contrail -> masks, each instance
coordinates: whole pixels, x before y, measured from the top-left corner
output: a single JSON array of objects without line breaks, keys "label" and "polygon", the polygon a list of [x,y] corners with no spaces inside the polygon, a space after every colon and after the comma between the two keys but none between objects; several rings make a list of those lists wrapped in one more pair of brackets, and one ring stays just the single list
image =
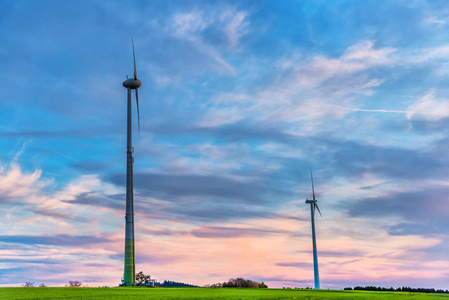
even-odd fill
[{"label": "contrail", "polygon": [[354,111],[371,112],[376,112],[393,113],[397,113],[406,114],[411,112],[409,111],[395,110],[391,110],[373,109],[367,109],[353,108],[341,106],[328,104],[324,104],[327,106],[329,106],[341,109]]}]

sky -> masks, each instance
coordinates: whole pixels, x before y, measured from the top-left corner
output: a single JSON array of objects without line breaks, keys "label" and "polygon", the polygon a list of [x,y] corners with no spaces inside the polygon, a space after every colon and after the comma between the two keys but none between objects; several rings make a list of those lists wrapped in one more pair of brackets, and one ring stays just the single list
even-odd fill
[{"label": "sky", "polygon": [[137,133],[136,106],[133,102],[136,269],[161,282],[167,280],[203,285],[240,277],[267,283],[269,287],[313,287],[313,268],[310,207],[304,200],[312,197],[310,174],[312,168],[318,203],[323,216],[316,219],[321,288],[338,289],[357,285],[429,287],[449,289],[449,88],[449,4],[445,1],[80,1],[0,1],[0,212],[0,286],[19,286],[25,282],[63,287],[70,280],[78,280],[89,286],[118,285],[123,275],[126,149],[126,90],[121,83],[133,73],[132,42],[134,38],[138,78],[143,82],[139,92],[141,134]]}]

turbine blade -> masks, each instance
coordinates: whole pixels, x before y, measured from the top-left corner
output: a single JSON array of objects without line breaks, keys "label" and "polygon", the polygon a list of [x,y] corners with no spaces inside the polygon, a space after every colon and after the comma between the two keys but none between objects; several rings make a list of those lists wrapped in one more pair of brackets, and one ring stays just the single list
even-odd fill
[{"label": "turbine blade", "polygon": [[134,47],[133,38],[132,39],[133,52],[134,66],[134,79],[137,80],[136,64],[135,55]]},{"label": "turbine blade", "polygon": [[138,120],[138,126],[139,138],[140,136],[140,120],[139,107],[138,94],[138,90],[137,88],[135,89],[136,97],[137,112]]},{"label": "turbine blade", "polygon": [[322,217],[322,215],[318,206],[315,201],[314,205],[318,211],[321,217]]},{"label": "turbine blade", "polygon": [[315,196],[314,187],[313,180],[312,171],[310,167],[311,180],[312,186],[313,196],[313,200],[316,201]]}]

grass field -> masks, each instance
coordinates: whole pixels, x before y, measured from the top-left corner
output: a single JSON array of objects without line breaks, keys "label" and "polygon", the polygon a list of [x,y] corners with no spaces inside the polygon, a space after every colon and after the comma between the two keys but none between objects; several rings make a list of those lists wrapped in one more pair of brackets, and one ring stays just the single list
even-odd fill
[{"label": "grass field", "polygon": [[0,299],[111,299],[337,299],[449,299],[449,295],[441,294],[430,294],[399,292],[383,292],[327,290],[271,289],[260,289],[204,288],[73,288],[61,287],[53,288],[49,287],[43,288],[19,288],[0,288]]}]

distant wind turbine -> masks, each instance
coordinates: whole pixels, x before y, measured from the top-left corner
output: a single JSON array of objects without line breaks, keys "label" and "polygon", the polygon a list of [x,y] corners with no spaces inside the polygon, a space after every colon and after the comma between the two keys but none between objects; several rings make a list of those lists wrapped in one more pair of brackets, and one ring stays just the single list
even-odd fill
[{"label": "distant wind turbine", "polygon": [[318,206],[317,203],[315,196],[312,171],[310,168],[310,170],[313,196],[313,200],[310,200],[306,199],[305,203],[310,203],[311,207],[311,222],[312,230],[313,250],[314,272],[314,277],[315,289],[320,289],[319,274],[318,263],[317,248],[316,243],[315,222],[314,215],[315,217],[315,208],[317,209],[320,215],[321,216],[322,216]]},{"label": "distant wind turbine", "polygon": [[126,208],[125,221],[126,219],[125,228],[125,248],[124,267],[123,286],[131,286],[136,284],[135,275],[135,254],[134,231],[134,216],[133,193],[133,166],[134,160],[133,155],[134,149],[132,146],[132,124],[131,101],[131,89],[135,90],[138,121],[138,130],[140,136],[140,118],[139,113],[138,90],[142,83],[137,77],[134,47],[133,41],[132,40],[134,65],[134,78],[128,78],[123,82],[123,86],[127,88],[127,159],[126,182]]}]

